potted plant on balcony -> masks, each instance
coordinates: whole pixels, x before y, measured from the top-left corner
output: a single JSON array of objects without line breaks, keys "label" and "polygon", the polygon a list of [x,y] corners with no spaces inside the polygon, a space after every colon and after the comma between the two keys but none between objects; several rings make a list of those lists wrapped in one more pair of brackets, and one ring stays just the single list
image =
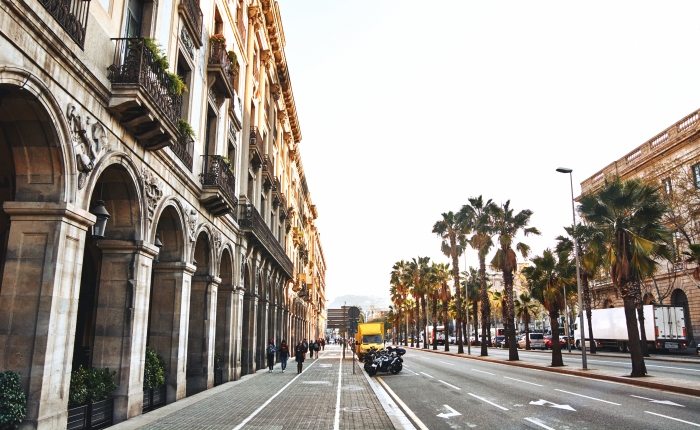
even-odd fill
[{"label": "potted plant on balcony", "polygon": [[113,398],[108,397],[112,391],[116,390],[117,386],[114,381],[115,371],[111,372],[107,369],[100,369],[92,368],[87,370],[80,366],[76,371],[72,372],[69,392],[68,429],[86,429],[95,428],[112,422]]},{"label": "potted plant on balcony", "polygon": [[213,35],[210,38],[210,42],[213,44],[225,45],[226,41],[225,36],[224,38],[223,34],[218,33]]},{"label": "potted plant on balcony", "polygon": [[188,91],[189,90],[180,76],[168,70],[170,66],[166,55],[159,43],[158,43],[152,38],[144,38],[144,46],[149,50],[153,57],[153,66],[167,74],[170,79],[170,85],[167,90],[173,95],[179,96]]},{"label": "potted plant on balcony", "polygon": [[0,372],[0,429],[4,430],[17,429],[26,415],[26,396],[21,387],[21,377],[20,373],[10,371]]},{"label": "potted plant on balcony", "polygon": [[153,349],[147,346],[144,369],[144,398],[143,411],[146,412],[157,408],[165,404],[165,362],[162,357],[157,354]]},{"label": "potted plant on balcony", "polygon": [[178,129],[182,135],[185,135],[194,138],[195,134],[193,129],[189,123],[185,120],[179,117],[178,122]]}]

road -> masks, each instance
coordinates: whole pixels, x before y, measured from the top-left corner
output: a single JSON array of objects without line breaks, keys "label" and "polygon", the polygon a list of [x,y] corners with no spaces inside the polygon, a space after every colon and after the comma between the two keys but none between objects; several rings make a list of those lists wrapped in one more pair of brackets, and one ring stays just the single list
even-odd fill
[{"label": "road", "polygon": [[673,429],[700,428],[700,398],[622,384],[463,358],[413,350],[409,350],[404,357],[404,370],[397,375],[378,373],[377,380],[394,395],[404,411],[418,428],[439,429],[601,429]]}]

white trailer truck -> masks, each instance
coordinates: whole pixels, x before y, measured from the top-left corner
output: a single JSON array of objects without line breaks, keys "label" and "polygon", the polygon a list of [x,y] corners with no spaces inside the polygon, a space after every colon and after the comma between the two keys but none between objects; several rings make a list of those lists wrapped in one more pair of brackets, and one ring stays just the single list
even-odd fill
[{"label": "white trailer truck", "polygon": [[[688,346],[683,307],[655,305],[643,305],[645,333],[649,348],[659,350],[682,349]],[[629,341],[628,336],[624,308],[592,309],[592,318],[593,334],[597,347],[615,349],[621,352],[625,352]],[[580,349],[581,343],[581,332],[577,323],[574,332],[575,346]],[[588,334],[588,321],[584,312],[584,326],[586,334]],[[588,339],[584,345],[589,346]]]}]

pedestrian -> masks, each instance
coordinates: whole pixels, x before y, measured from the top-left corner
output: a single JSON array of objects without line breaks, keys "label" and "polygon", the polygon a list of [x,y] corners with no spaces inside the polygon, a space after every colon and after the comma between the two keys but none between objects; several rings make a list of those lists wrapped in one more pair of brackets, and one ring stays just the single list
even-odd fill
[{"label": "pedestrian", "polygon": [[290,353],[289,347],[286,343],[286,340],[282,340],[279,350],[280,350],[280,356],[282,372],[283,374],[285,370]]},{"label": "pedestrian", "polygon": [[304,338],[302,342],[302,344],[304,348],[304,354],[308,353],[309,345],[306,339]]},{"label": "pedestrian", "polygon": [[315,358],[314,357],[314,352],[316,351],[317,345],[315,340],[313,340],[311,344],[310,342],[309,349],[309,354],[311,359]]},{"label": "pedestrian", "polygon": [[302,341],[299,341],[299,342],[295,349],[295,359],[297,363],[297,373],[302,373],[302,368],[305,357],[305,355],[306,351]]},{"label": "pedestrian", "polygon": [[323,351],[325,351],[325,343],[326,343],[325,339],[322,338],[321,341],[321,346]]},{"label": "pedestrian", "polygon": [[274,343],[274,341],[272,338],[269,340],[269,344],[267,348],[267,358],[269,373],[272,373],[275,359],[275,355],[277,350],[277,348]]}]

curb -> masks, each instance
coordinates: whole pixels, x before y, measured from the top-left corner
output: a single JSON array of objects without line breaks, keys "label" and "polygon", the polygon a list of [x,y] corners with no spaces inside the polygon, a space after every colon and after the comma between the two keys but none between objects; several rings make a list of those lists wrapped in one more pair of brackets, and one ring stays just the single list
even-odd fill
[{"label": "curb", "polygon": [[540,366],[516,361],[498,360],[485,357],[475,357],[456,353],[411,347],[405,347],[415,350],[422,351],[451,356],[512,366],[533,369],[594,379],[616,382],[641,387],[658,389],[664,391],[693,396],[700,397],[700,389],[676,386],[648,381],[641,379],[634,379],[630,377],[623,377],[603,375],[581,370],[582,371],[564,369],[559,367],[554,367]]}]

